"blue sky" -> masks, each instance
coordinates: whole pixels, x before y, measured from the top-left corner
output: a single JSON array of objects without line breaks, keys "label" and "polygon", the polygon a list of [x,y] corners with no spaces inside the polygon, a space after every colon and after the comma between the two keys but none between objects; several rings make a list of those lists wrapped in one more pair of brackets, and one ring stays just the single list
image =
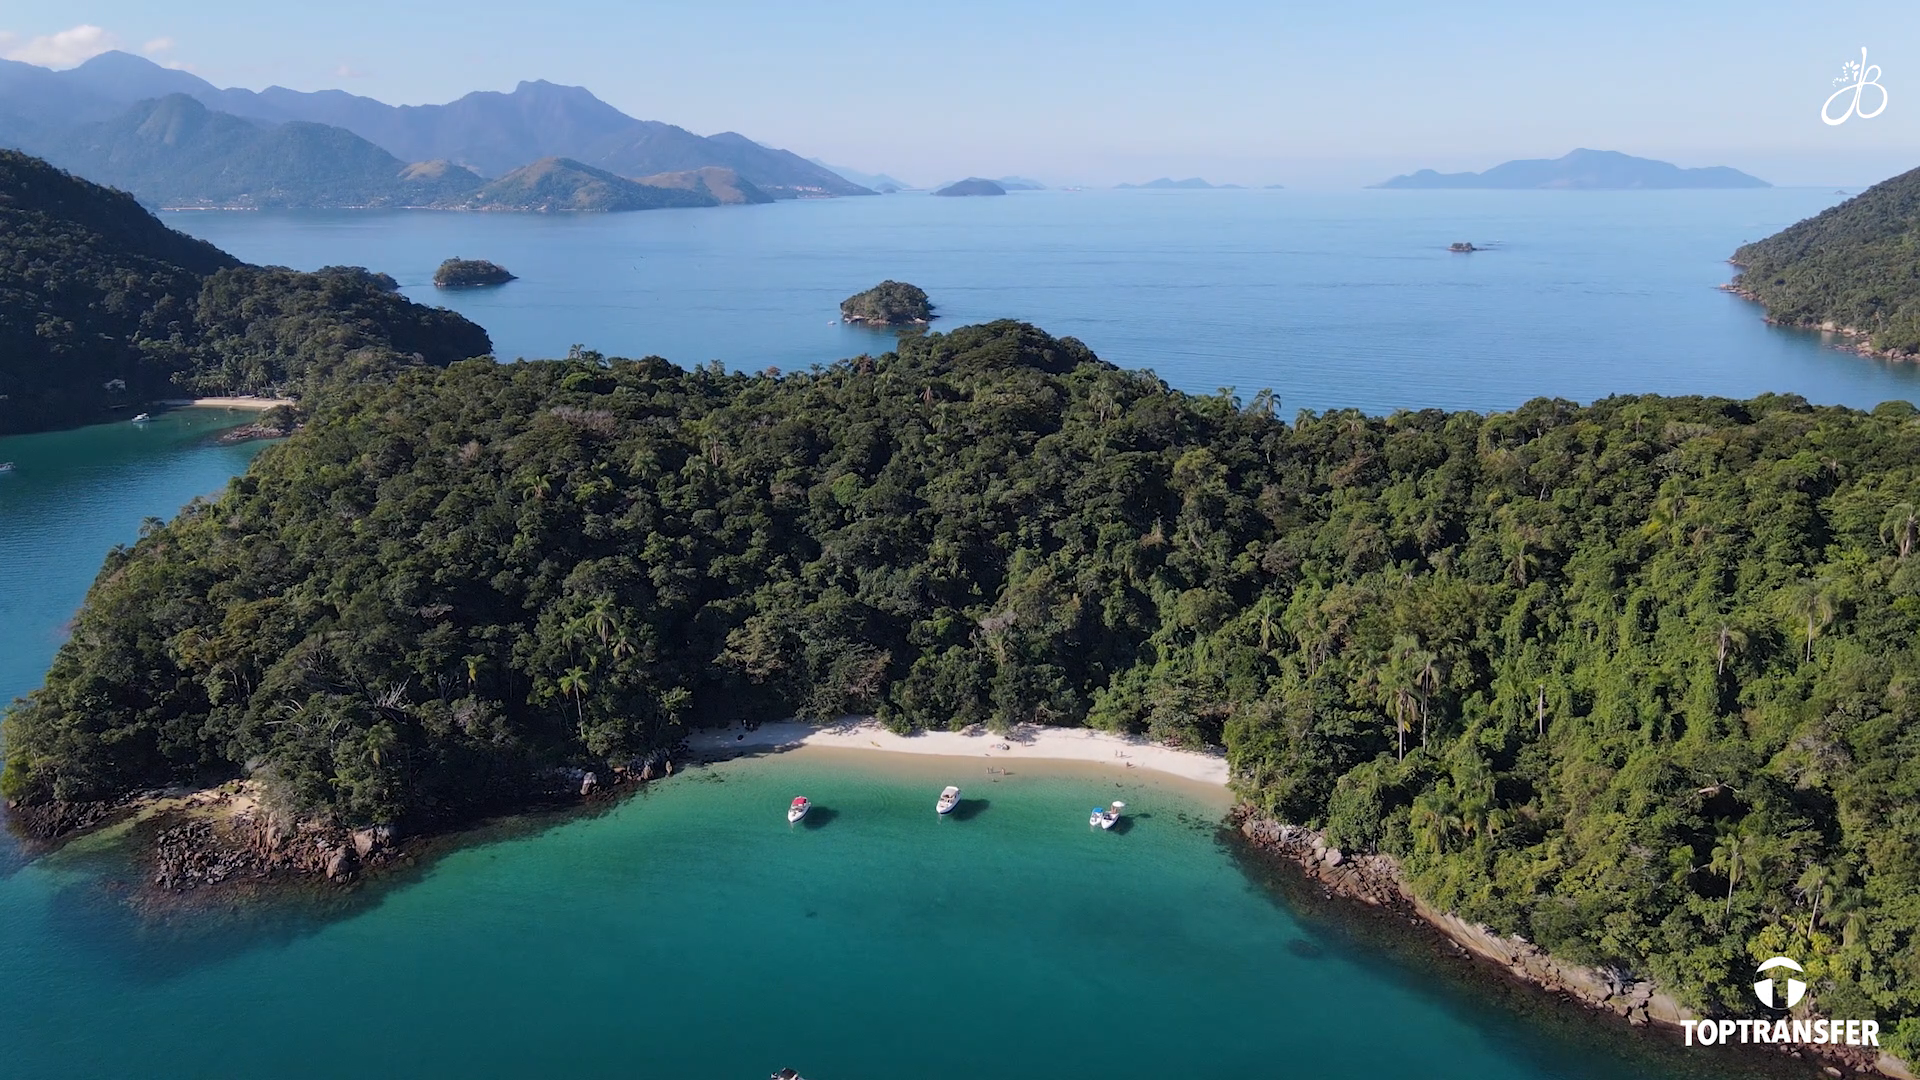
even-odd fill
[{"label": "blue sky", "polygon": [[[1556,156],[1576,146],[1623,150],[1689,165],[1730,164],[1779,183],[1860,185],[1920,164],[1920,3],[1910,0],[1605,3],[1317,3],[970,0],[940,5],[844,0],[830,4],[459,0],[332,0],[297,5],[235,0],[156,5],[149,0],[10,0],[0,11],[0,54],[61,67],[111,45],[190,69],[219,85],[339,88],[396,103],[428,103],[537,78],[585,86],[626,112],[708,133],[728,129],[833,162],[929,184],[965,175],[1027,174],[1054,182],[1108,183],[1170,175],[1305,187],[1349,187],[1420,167],[1480,169],[1513,157]],[[1816,115],[1842,65],[1865,47],[1892,99],[1881,116],[1828,127]]]}]

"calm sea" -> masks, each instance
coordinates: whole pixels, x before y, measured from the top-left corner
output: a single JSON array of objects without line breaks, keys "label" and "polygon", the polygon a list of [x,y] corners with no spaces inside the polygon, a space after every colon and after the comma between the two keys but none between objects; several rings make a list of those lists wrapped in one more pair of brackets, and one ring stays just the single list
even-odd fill
[{"label": "calm sea", "polygon": [[[1048,1078],[1394,1076],[1598,1080],[1728,1075],[1710,1052],[1670,1049],[1511,994],[1281,899],[1216,838],[1217,805],[1142,778],[1083,774],[935,775],[927,762],[877,767],[818,756],[749,761],[683,777],[602,817],[504,834],[430,862],[401,883],[323,911],[289,905],[152,926],[127,915],[116,863],[83,844],[30,864],[0,839],[0,1075],[26,1077],[641,1077],[754,1080],[788,1064],[816,1080],[936,1077]],[[1194,390],[1276,388],[1289,408],[1505,407],[1544,393],[1586,399],[1620,390],[1747,394],[1775,389],[1857,406],[1914,394],[1914,375],[1763,325],[1756,310],[1715,290],[1733,247],[1825,206],[1829,192],[1581,194],[1046,193],[980,201],[898,197],[608,217],[432,214],[178,214],[168,219],[248,259],[297,266],[356,263],[395,273],[413,295],[455,305],[492,331],[503,355],[554,355],[576,341],[611,352],[789,369],[885,346],[888,338],[831,323],[839,298],[888,276],[925,285],[952,324],[1010,315],[1083,338],[1104,356]],[[260,449],[209,441],[234,416],[193,409],[133,424],[0,440],[0,569],[0,700],[36,686],[104,553],[196,495],[215,492]],[[497,259],[522,279],[495,291],[435,295],[426,278],[449,255]],[[1139,812],[1125,835],[1088,833],[1083,808],[1119,795]],[[964,783],[980,802],[968,821],[934,821],[929,795],[945,782]],[[787,830],[780,809],[798,792],[822,806],[817,829]],[[1448,255],[1452,240],[1499,245],[1486,253]]]},{"label": "calm sea", "polygon": [[[561,355],[575,343],[616,355],[657,354],[689,366],[717,358],[740,369],[799,368],[889,346],[887,335],[837,323],[838,301],[887,277],[923,286],[942,312],[936,328],[1011,316],[1081,339],[1114,364],[1152,369],[1182,390],[1275,389],[1288,416],[1296,409],[1509,408],[1539,395],[1588,401],[1614,393],[1719,394],[1797,393],[1817,402],[1864,406],[1920,395],[1920,371],[1827,348],[1816,335],[1767,327],[1756,307],[1721,291],[1732,250],[1839,201],[1828,188],[1686,192],[1041,192],[955,200],[909,195],[616,215],[537,215],[431,212],[175,213],[165,219],[248,260],[303,268],[360,263],[395,275],[413,298],[452,306],[489,329],[501,357]],[[499,289],[443,293],[429,284],[437,263],[451,255],[497,260],[521,278]],[[1486,252],[1451,254],[1452,241],[1494,246]]]}]

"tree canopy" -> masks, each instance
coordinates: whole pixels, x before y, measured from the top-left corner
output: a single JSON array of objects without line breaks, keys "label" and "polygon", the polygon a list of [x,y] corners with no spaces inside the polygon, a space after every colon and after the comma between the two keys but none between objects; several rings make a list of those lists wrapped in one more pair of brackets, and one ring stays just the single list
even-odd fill
[{"label": "tree canopy", "polygon": [[1225,744],[1243,794],[1278,816],[1324,827],[1341,847],[1398,855],[1427,899],[1576,960],[1620,964],[1657,978],[1695,1006],[1731,1005],[1759,957],[1800,958],[1832,1015],[1905,1015],[1920,1000],[1920,415],[1903,403],[1864,413],[1786,398],[1538,400],[1508,414],[1307,412],[1283,424],[1273,395],[1189,395],[1097,360],[1081,343],[1005,322],[901,341],[897,352],[779,377],[582,354],[552,363],[462,363],[327,392],[307,429],[265,452],[230,488],[111,555],[42,687],[6,717],[4,791],[15,800],[98,799],[179,777],[250,772],[282,803],[352,823],[445,817],[509,801],[534,769],[637,753],[709,720],[873,712],[898,729],[1037,721],[1145,733],[1179,745]]},{"label": "tree canopy", "polygon": [[932,319],[934,308],[925,291],[909,283],[887,280],[872,288],[849,297],[840,304],[844,321],[879,325],[901,325],[924,324]]}]

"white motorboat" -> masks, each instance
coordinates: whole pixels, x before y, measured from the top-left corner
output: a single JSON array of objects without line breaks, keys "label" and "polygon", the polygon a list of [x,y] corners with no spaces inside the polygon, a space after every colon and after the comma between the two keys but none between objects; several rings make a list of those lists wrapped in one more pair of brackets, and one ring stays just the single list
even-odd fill
[{"label": "white motorboat", "polygon": [[942,792],[936,804],[937,814],[944,815],[951,813],[960,801],[961,792],[958,787],[949,785]]},{"label": "white motorboat", "polygon": [[12,473],[15,469],[15,465],[11,462],[0,462],[0,473]]},{"label": "white motorboat", "polygon": [[772,1074],[771,1080],[804,1080],[796,1070],[789,1068],[784,1068]]},{"label": "white motorboat", "polygon": [[150,414],[146,413],[142,413],[135,416],[131,419],[131,423],[145,423],[151,420]]},{"label": "white motorboat", "polygon": [[792,801],[786,816],[790,825],[799,822],[809,811],[811,807],[810,801],[804,796],[797,796]]},{"label": "white motorboat", "polygon": [[1105,830],[1111,830],[1120,819],[1121,813],[1125,808],[1126,804],[1120,801],[1115,801],[1107,808],[1094,807],[1091,813],[1089,825]]}]

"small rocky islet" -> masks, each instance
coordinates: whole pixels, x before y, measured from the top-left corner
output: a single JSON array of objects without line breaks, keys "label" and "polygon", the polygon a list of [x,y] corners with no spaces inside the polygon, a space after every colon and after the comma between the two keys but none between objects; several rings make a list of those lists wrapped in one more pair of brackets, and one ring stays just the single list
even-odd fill
[{"label": "small rocky islet", "polygon": [[439,288],[462,288],[496,286],[515,280],[516,276],[500,265],[486,260],[472,260],[456,257],[445,260],[434,273],[433,284]]}]

